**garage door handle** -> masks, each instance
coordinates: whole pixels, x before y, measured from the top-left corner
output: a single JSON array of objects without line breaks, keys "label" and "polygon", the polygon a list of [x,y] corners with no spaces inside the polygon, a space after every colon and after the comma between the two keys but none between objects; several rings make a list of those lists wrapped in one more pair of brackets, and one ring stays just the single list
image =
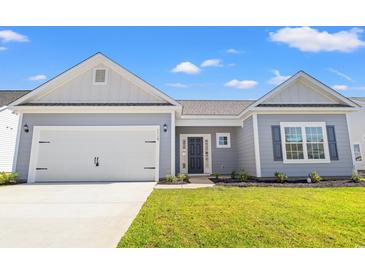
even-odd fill
[{"label": "garage door handle", "polygon": [[155,167],[144,167],[144,169],[155,169]]},{"label": "garage door handle", "polygon": [[94,163],[97,168],[99,165],[99,157],[94,157]]}]

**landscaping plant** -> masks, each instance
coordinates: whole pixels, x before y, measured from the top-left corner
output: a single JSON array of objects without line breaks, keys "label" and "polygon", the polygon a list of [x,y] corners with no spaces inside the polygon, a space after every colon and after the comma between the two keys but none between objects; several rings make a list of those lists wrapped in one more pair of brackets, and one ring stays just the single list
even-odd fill
[{"label": "landscaping plant", "polygon": [[352,172],[352,176],[351,178],[353,182],[358,183],[359,183],[365,180],[365,179],[364,179],[360,176],[358,174],[355,170]]},{"label": "landscaping plant", "polygon": [[179,173],[177,177],[178,181],[187,182],[189,181],[189,178],[187,174]]},{"label": "landscaping plant", "polygon": [[249,175],[245,171],[244,169],[241,169],[238,176],[241,183],[242,182],[247,181],[249,179]]},{"label": "landscaping plant", "polygon": [[231,173],[231,179],[236,179],[237,175],[235,170],[234,169]]},{"label": "landscaping plant", "polygon": [[175,176],[171,175],[167,175],[165,179],[167,181],[165,182],[172,183],[176,183],[177,182],[177,178]]},{"label": "landscaping plant", "polygon": [[319,183],[322,179],[318,174],[316,171],[313,171],[308,174],[310,175],[308,175],[311,180],[312,183]]},{"label": "landscaping plant", "polygon": [[8,184],[15,183],[18,176],[18,174],[14,172],[0,172],[0,184]]},{"label": "landscaping plant", "polygon": [[283,183],[287,181],[288,180],[288,176],[284,173],[280,172],[275,172],[276,181],[279,183]]},{"label": "landscaping plant", "polygon": [[215,179],[219,179],[220,174],[218,173],[213,173],[212,176],[214,176]]}]

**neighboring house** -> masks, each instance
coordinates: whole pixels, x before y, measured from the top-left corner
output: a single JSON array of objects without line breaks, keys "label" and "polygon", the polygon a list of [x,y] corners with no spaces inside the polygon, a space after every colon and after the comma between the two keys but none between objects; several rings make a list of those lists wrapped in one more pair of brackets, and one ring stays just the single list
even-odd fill
[{"label": "neighboring house", "polygon": [[2,171],[11,172],[13,169],[13,165],[15,149],[17,132],[18,126],[19,115],[15,114],[11,110],[7,109],[7,105],[13,101],[17,99],[27,93],[29,91],[16,91],[0,90],[0,172]]},{"label": "neighboring house", "polygon": [[351,176],[353,165],[347,118],[349,114],[360,109],[358,104],[301,71],[256,101],[239,100],[235,101],[176,101],[100,53],[98,53],[42,85],[10,104],[10,108],[20,115],[20,129],[17,137],[16,156],[16,169],[22,179],[31,182],[54,181],[141,181],[156,180],[169,174],[181,173],[198,174],[209,174],[213,173],[228,174],[233,170],[245,169],[250,175],[258,177],[272,177],[276,171],[281,171],[292,177],[301,177],[316,169],[321,176]]},{"label": "neighboring house", "polygon": [[350,114],[349,117],[350,132],[351,138],[352,148],[354,159],[355,168],[363,172],[365,171],[365,160],[364,156],[365,146],[365,97],[352,97],[351,99],[362,107],[361,110]]}]

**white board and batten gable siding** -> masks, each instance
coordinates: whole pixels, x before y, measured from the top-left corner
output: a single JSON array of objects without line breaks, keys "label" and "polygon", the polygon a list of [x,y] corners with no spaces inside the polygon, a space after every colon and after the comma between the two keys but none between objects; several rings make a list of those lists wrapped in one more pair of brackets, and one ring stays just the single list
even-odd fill
[{"label": "white board and batten gable siding", "polygon": [[[31,100],[30,103],[166,103],[166,101],[159,97],[146,91],[139,86],[107,66],[99,64],[84,72],[73,79],[50,91],[36,97]],[[95,69],[107,69],[106,80],[106,84],[102,85],[94,84],[94,73]]]},{"label": "white board and batten gable siding", "polygon": [[277,93],[271,97],[264,101],[265,104],[340,104],[344,102],[333,96],[329,94],[319,87],[312,84],[303,79],[297,79],[290,85],[285,87]]}]

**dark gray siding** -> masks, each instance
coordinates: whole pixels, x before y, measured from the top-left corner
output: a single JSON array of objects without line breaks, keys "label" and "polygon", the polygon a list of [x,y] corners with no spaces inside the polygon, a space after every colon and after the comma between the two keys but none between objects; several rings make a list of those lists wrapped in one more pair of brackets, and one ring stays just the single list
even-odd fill
[{"label": "dark gray siding", "polygon": [[253,123],[252,116],[243,122],[243,127],[237,129],[237,139],[238,147],[237,145],[238,155],[238,165],[240,169],[242,168],[246,171],[252,176],[256,176],[255,152],[254,144]]},{"label": "dark gray siding", "polygon": [[171,130],[165,133],[162,128],[165,122],[170,130],[171,128],[171,118],[170,114],[157,114],[152,114],[24,114],[23,117],[22,125],[27,124],[30,129],[29,133],[25,133],[23,129],[21,132],[18,153],[17,164],[16,168],[21,180],[25,180],[28,176],[28,172],[32,138],[33,130],[33,126],[107,126],[138,125],[160,125],[160,177],[163,177],[171,172]]},{"label": "dark gray siding", "polygon": [[[232,170],[238,171],[239,167],[238,160],[238,154],[237,131],[237,127],[176,127],[176,172],[179,173],[180,165],[180,154],[179,150],[180,142],[180,134],[211,134],[212,158],[212,172],[217,172],[221,174],[230,174]],[[231,148],[216,148],[216,133],[226,133],[229,132],[231,136]]]},{"label": "dark gray siding", "polygon": [[[276,171],[284,172],[289,176],[307,176],[310,171],[315,170],[322,176],[347,176],[351,175],[353,166],[352,161],[350,144],[346,118],[345,114],[299,115],[271,115],[258,115],[258,129],[259,135],[260,157],[262,177],[272,177]],[[273,161],[273,152],[271,130],[271,125],[280,125],[280,122],[326,122],[326,125],[334,125],[335,127],[339,159],[330,163],[317,164],[284,164],[282,161]]]}]

